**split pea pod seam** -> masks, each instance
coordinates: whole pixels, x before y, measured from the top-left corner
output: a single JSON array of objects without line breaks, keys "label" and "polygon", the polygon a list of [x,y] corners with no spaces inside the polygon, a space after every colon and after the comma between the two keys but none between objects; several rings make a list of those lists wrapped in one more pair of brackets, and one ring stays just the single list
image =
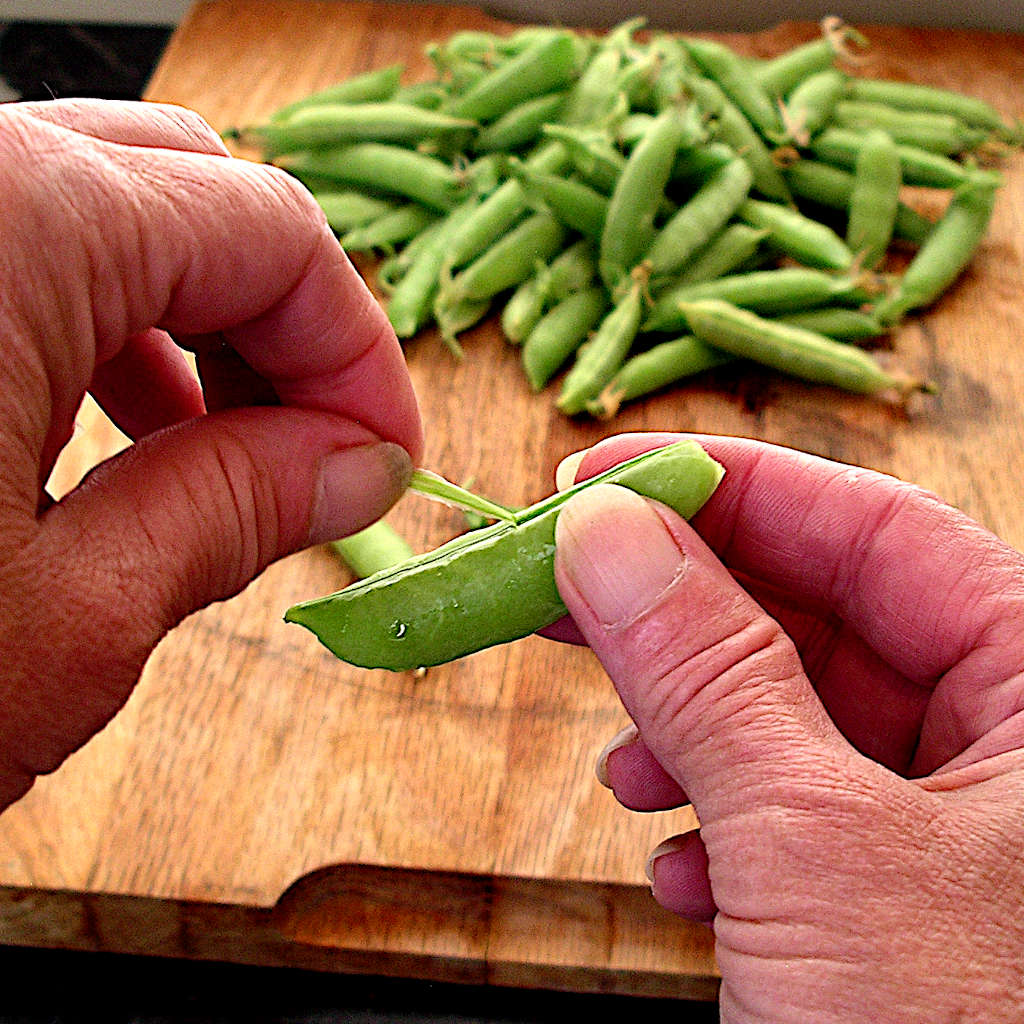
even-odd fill
[{"label": "split pea pod seam", "polygon": [[515,518],[473,531],[433,551],[378,573],[337,593],[293,606],[284,619],[307,627],[336,656],[354,665],[400,671],[444,663],[496,644],[506,643],[529,635],[566,614],[553,575],[555,523],[559,512],[571,495],[597,483],[617,483],[668,505],[685,518],[694,515],[719,484],[724,470],[694,441],[681,441],[636,458],[514,514]]}]

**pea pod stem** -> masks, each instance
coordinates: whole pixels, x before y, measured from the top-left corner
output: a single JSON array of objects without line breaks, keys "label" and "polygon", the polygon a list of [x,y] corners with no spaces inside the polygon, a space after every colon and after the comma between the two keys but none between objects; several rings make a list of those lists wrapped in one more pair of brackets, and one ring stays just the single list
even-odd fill
[{"label": "pea pod stem", "polygon": [[436,473],[420,468],[413,471],[408,487],[411,491],[466,512],[472,512],[490,518],[511,522],[515,521],[514,511],[451,482]]},{"label": "pea pod stem", "polygon": [[444,663],[485,648],[525,637],[566,614],[553,574],[555,523],[563,504],[582,489],[600,483],[617,483],[668,505],[685,518],[693,515],[714,491],[724,471],[695,441],[686,440],[646,453],[514,514],[513,521],[503,520],[465,534],[435,550],[385,570],[334,594],[292,606],[284,618],[310,629],[333,654],[354,665],[400,671]]}]

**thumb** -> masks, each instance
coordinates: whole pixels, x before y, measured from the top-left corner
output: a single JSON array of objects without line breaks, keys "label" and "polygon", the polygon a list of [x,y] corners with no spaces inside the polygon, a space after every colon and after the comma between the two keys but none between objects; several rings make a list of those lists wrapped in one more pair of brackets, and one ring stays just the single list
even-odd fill
[{"label": "thumb", "polygon": [[692,801],[703,822],[771,800],[785,782],[819,778],[823,761],[846,745],[828,718],[803,671],[797,652],[784,632],[738,584],[687,523],[668,508],[613,485],[593,485],[567,501],[557,520],[556,578],[562,596],[573,618],[608,672],[647,746]]},{"label": "thumb", "polygon": [[93,471],[80,486],[42,516],[34,537],[5,569],[6,591],[0,598],[0,612],[10,603],[10,623],[23,619],[14,642],[0,644],[12,654],[0,690],[0,750],[13,759],[24,789],[34,775],[53,770],[67,755],[105,725],[129,695],[148,656],[164,633],[195,609],[238,592],[269,563],[294,550],[356,531],[381,516],[404,491],[412,467],[405,449],[336,414],[285,407],[252,407],[206,415],[152,434]]}]

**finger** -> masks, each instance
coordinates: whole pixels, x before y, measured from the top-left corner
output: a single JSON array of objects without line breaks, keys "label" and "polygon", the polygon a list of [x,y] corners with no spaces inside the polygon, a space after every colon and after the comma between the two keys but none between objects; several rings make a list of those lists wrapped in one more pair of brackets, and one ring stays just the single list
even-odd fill
[{"label": "finger", "polygon": [[707,923],[713,920],[717,911],[708,872],[708,854],[699,832],[695,831],[668,839],[653,850],[648,859],[647,872],[655,899],[665,908],[690,920]]},{"label": "finger", "polygon": [[14,751],[24,778],[48,771],[105,724],[127,698],[148,655],[164,633],[194,609],[234,594],[273,560],[302,547],[351,533],[379,518],[404,490],[412,466],[403,447],[381,441],[364,427],[331,414],[283,408],[233,410],[193,419],[149,436],[95,469],[77,489],[42,515],[36,533],[5,566],[5,589],[0,595],[0,622],[22,625],[0,688],[0,751]]},{"label": "finger", "polygon": [[794,647],[776,623],[742,590],[689,526],[674,513],[618,486],[594,485],[566,501],[556,523],[556,580],[566,605],[615,684],[625,706],[652,753],[689,796],[703,819],[705,807],[718,813],[750,807],[752,801],[769,800],[783,779],[816,777],[826,761],[854,754],[834,730],[803,672]]},{"label": "finger", "polygon": [[121,145],[193,151],[215,155],[230,155],[222,139],[200,115],[182,106],[149,102],[143,103],[85,98],[18,103],[18,111],[40,120],[96,138]]},{"label": "finger", "polygon": [[130,438],[137,439],[162,428],[202,414],[205,410],[202,390],[182,351],[165,332],[151,329],[129,339],[111,359],[97,367],[89,391],[114,423]]},{"label": "finger", "polygon": [[657,760],[640,737],[636,725],[630,725],[614,737],[599,755],[596,766],[597,780],[612,790],[619,802],[629,809],[639,811],[654,811],[671,809],[686,805],[689,801],[679,785]]}]

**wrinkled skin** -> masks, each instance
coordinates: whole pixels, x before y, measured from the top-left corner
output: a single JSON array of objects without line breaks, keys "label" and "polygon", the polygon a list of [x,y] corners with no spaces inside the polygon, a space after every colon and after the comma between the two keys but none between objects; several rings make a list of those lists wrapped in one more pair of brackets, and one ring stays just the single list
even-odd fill
[{"label": "wrinkled skin", "polygon": [[[658,846],[648,865],[657,902],[684,916],[712,924],[722,978],[721,1017],[726,1022],[1011,1022],[1024,1015],[1024,557],[936,497],[888,477],[747,440],[704,437],[702,443],[727,469],[722,485],[692,522],[622,489],[599,484],[567,502],[558,522],[556,568],[559,586],[576,626],[608,671],[633,722],[603,753],[599,774],[626,808],[656,810],[692,802],[702,827]],[[637,435],[610,439],[573,464],[581,479],[667,438]]]},{"label": "wrinkled skin", "polygon": [[[423,447],[418,410],[399,346],[383,313],[340,249],[310,195],[281,172],[229,157],[212,128],[186,110],[158,105],[73,101],[0,106],[0,174],[4,242],[0,257],[0,603],[0,809],[17,798],[104,725],[126,700],[157,640],[192,610],[237,592],[273,560],[312,543],[350,533],[379,517],[401,494]],[[88,390],[136,444],[100,467],[58,504],[42,490]],[[196,352],[203,388],[190,371],[181,347]]]}]

